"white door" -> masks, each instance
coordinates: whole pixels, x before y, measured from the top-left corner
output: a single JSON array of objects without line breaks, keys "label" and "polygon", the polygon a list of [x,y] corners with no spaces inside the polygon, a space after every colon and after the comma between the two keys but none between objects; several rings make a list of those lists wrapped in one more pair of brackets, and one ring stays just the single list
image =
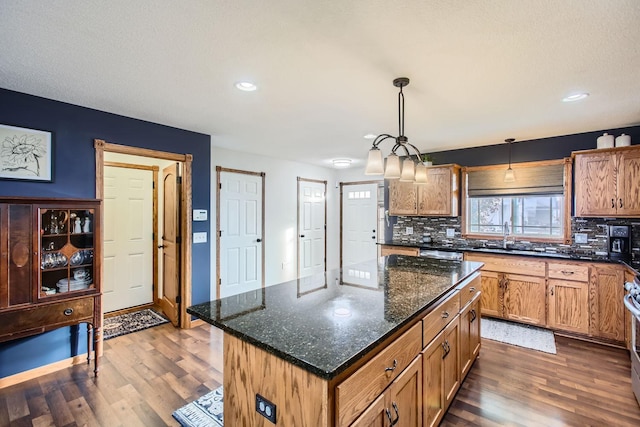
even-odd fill
[{"label": "white door", "polygon": [[103,201],[104,223],[103,267],[104,275],[102,304],[104,313],[153,302],[153,174],[152,170],[108,166],[104,166],[104,197]]},{"label": "white door", "polygon": [[377,183],[343,185],[342,198],[342,267],[362,262],[376,259],[378,254],[377,239]]},{"label": "white door", "polygon": [[325,198],[326,188],[326,183],[298,178],[298,278],[315,277],[324,282],[325,262],[326,218],[326,202]]},{"label": "white door", "polygon": [[262,226],[262,183],[263,177],[259,175],[220,171],[219,203],[219,228],[218,232],[220,249],[220,298],[229,296],[261,288],[263,284],[262,275],[262,254],[263,246],[262,239],[263,235]]}]

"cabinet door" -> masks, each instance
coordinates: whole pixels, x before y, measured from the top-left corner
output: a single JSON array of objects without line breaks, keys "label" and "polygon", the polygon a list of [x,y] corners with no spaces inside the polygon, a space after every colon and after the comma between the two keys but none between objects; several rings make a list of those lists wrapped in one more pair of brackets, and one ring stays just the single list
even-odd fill
[{"label": "cabinet door", "polygon": [[525,276],[510,274],[506,274],[503,288],[504,294],[504,317],[516,321],[543,326],[546,324],[546,302],[545,279],[540,277]]},{"label": "cabinet door", "polygon": [[616,215],[615,201],[616,195],[615,172],[615,154],[607,153],[595,153],[591,154],[579,154],[575,156],[575,216]]},{"label": "cabinet door", "polygon": [[480,320],[479,305],[480,297],[476,296],[472,302],[465,308],[461,315],[460,320],[460,378],[464,378],[470,369],[475,359],[479,353],[480,347]]},{"label": "cabinet door", "polygon": [[591,334],[600,337],[620,341],[624,341],[625,337],[625,321],[623,300],[624,294],[624,272],[623,267],[612,265],[595,265],[592,271],[592,276],[590,282],[590,313],[591,317],[590,322]]},{"label": "cabinet door", "polygon": [[502,285],[503,274],[489,271],[481,271],[481,306],[482,314],[497,317],[502,317],[503,313],[502,300],[503,300]]},{"label": "cabinet door", "polygon": [[625,151],[618,153],[617,176],[617,199],[616,204],[618,216],[636,216],[640,215],[640,197],[638,197],[640,190],[640,149],[637,150]]},{"label": "cabinet door", "polygon": [[444,332],[442,332],[428,344],[422,353],[423,373],[423,425],[427,427],[437,426],[443,415],[445,410],[445,405],[443,383],[443,373],[442,364],[444,353],[443,343]]},{"label": "cabinet door", "polygon": [[393,383],[388,393],[389,396],[387,409],[391,415],[392,423],[397,422],[400,426],[417,427],[422,425],[422,380],[423,372],[422,359],[419,354],[414,360]]},{"label": "cabinet door", "polygon": [[417,200],[416,185],[411,182],[401,182],[398,180],[391,180],[389,183],[389,211],[390,215],[415,215],[417,212]]},{"label": "cabinet door", "polygon": [[588,282],[584,282],[549,279],[548,284],[548,305],[549,309],[548,316],[548,325],[553,328],[588,334],[589,330]]},{"label": "cabinet door", "polygon": [[0,272],[0,308],[22,305],[32,302],[32,284],[33,220],[31,206],[26,204],[2,204],[0,208],[0,255],[1,259]]},{"label": "cabinet door", "polygon": [[451,169],[447,168],[427,168],[427,184],[422,184],[417,186],[418,192],[418,215],[427,215],[448,216],[452,215],[452,186]]},{"label": "cabinet door", "polygon": [[386,404],[386,395],[383,393],[355,420],[351,427],[384,427],[388,425],[385,402]]},{"label": "cabinet door", "polygon": [[445,352],[442,360],[443,366],[443,378],[444,394],[445,410],[449,406],[455,395],[460,385],[460,363],[459,342],[460,338],[459,319],[455,318],[444,331],[444,339],[443,343]]}]

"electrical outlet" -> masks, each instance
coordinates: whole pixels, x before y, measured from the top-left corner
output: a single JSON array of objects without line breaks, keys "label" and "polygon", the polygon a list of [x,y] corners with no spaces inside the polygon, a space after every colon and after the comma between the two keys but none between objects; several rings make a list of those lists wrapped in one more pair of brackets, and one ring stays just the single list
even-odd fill
[{"label": "electrical outlet", "polygon": [[406,227],[405,230],[405,235],[412,235],[413,233],[413,227]]},{"label": "electrical outlet", "polygon": [[447,238],[451,238],[455,237],[455,229],[451,228],[447,228],[446,231],[446,236]]},{"label": "electrical outlet", "polygon": [[588,237],[587,233],[576,233],[575,236],[575,243],[582,244],[586,244],[588,240],[587,241]]},{"label": "electrical outlet", "polygon": [[256,393],[256,410],[259,414],[263,416],[276,425],[276,405],[269,401],[259,394]]}]

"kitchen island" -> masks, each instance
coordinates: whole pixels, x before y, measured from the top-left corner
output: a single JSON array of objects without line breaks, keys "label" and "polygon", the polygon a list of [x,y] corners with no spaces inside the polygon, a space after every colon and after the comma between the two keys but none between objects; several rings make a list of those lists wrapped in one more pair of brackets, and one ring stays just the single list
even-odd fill
[{"label": "kitchen island", "polygon": [[[397,419],[404,411],[421,426],[428,417],[441,417],[479,350],[479,311],[469,304],[478,301],[480,287],[478,271],[482,263],[425,259],[413,257],[390,256],[366,263],[328,272],[320,277],[305,278],[190,307],[188,313],[224,330],[224,414],[227,425],[270,425],[268,418],[276,421],[276,425],[319,426],[348,425],[377,410],[377,416]],[[408,372],[412,372],[408,396],[415,403],[402,405],[398,400],[389,399],[388,392]],[[422,391],[441,389],[438,382],[446,382],[448,376],[455,380],[450,390],[437,398]],[[437,353],[437,373],[426,361],[432,343],[436,343]],[[469,337],[478,344],[468,344]]]}]

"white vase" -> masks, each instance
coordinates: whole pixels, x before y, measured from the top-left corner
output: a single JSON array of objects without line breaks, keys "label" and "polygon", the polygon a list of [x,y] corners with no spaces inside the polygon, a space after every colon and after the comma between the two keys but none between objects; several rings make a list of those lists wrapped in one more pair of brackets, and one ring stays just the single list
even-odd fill
[{"label": "white vase", "polygon": [[598,149],[609,148],[613,148],[614,146],[614,136],[607,133],[604,133],[603,135],[597,138],[597,147]]},{"label": "white vase", "polygon": [[83,232],[87,233],[91,232],[91,228],[90,227],[91,221],[89,217],[85,217],[83,228]]},{"label": "white vase", "polygon": [[618,147],[623,147],[630,146],[631,144],[631,138],[630,136],[623,133],[615,139],[615,146]]}]

